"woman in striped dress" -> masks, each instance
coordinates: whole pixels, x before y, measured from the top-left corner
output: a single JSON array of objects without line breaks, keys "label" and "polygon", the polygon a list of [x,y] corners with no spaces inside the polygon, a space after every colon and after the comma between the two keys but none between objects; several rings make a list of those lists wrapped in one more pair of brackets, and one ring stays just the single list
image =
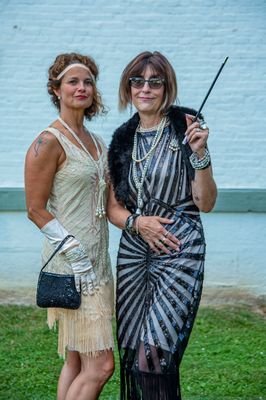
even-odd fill
[{"label": "woman in striped dress", "polygon": [[199,211],[209,212],[213,208],[216,197],[216,186],[212,176],[209,153],[207,147],[208,129],[202,118],[194,122],[195,110],[173,106],[177,94],[175,73],[167,59],[158,52],[143,52],[131,61],[122,74],[120,85],[120,105],[122,109],[133,103],[138,112],[115,132],[109,150],[109,168],[113,189],[109,197],[108,214],[110,221],[123,230],[119,249],[117,271],[117,323],[121,370],[121,400],[180,400],[179,367],[193,326],[201,295],[204,269],[205,241]]}]

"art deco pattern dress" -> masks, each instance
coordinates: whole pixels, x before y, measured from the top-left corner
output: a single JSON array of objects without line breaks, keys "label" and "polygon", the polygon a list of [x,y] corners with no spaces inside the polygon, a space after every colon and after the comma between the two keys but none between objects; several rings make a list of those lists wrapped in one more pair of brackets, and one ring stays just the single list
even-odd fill
[{"label": "art deco pattern dress", "polygon": [[[174,220],[173,224],[165,225],[166,229],[176,236],[181,242],[180,251],[172,251],[171,255],[154,253],[140,235],[133,235],[123,230],[120,243],[117,266],[117,332],[121,366],[121,400],[180,400],[179,367],[193,326],[201,295],[204,269],[205,245],[203,230],[198,209],[193,202],[191,190],[191,183],[186,165],[176,138],[176,133],[172,125],[168,124],[165,128],[161,139],[150,162],[142,192],[144,206],[142,214],[146,216],[158,216]],[[141,159],[149,151],[156,130],[137,133],[137,158]],[[131,212],[136,212],[137,192],[133,177],[131,161],[128,177],[128,193],[126,205]],[[142,172],[144,163],[137,164],[139,179]]]},{"label": "art deco pattern dress", "polygon": [[[48,128],[47,131],[51,132],[58,140],[65,152],[66,160],[61,169],[56,173],[48,202],[48,209],[59,221],[64,227],[80,241],[93,265],[96,274],[100,282],[100,290],[93,295],[82,296],[80,309],[76,310],[71,310],[55,308],[48,309],[48,323],[51,328],[57,320],[59,327],[58,348],[59,355],[64,356],[66,348],[94,356],[100,351],[113,348],[112,324],[113,304],[113,281],[110,258],[108,251],[108,227],[106,218],[98,218],[95,214],[99,190],[97,171],[94,163],[84,150],[79,148],[55,128]],[[68,275],[72,270],[64,255],[56,255],[47,267],[48,270]],[[107,175],[107,152],[104,144],[98,136],[93,135],[100,145],[102,153],[98,161]],[[54,250],[45,238],[42,256],[44,262]],[[103,200],[106,202],[106,192]]]}]

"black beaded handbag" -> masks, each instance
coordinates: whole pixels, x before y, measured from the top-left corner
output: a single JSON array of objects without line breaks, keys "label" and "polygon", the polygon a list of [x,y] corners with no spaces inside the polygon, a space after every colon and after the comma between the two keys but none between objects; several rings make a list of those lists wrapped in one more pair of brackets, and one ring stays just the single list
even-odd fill
[{"label": "black beaded handbag", "polygon": [[70,237],[75,237],[72,235],[67,235],[64,239],[59,245],[51,256],[42,268],[39,275],[37,287],[36,300],[37,305],[42,308],[51,308],[49,307],[72,309],[79,309],[81,302],[81,297],[80,293],[76,289],[75,284],[74,275],[65,275],[49,272],[44,271],[44,269],[64,244]]}]

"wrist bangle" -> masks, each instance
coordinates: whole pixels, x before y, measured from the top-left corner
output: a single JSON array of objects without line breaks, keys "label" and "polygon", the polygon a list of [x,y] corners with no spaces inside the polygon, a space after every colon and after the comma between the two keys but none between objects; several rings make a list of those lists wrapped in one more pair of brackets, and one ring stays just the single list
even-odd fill
[{"label": "wrist bangle", "polygon": [[198,153],[192,153],[189,158],[191,164],[194,169],[197,170],[205,169],[209,167],[211,163],[211,160],[209,152],[207,148],[205,148],[204,156],[201,158],[196,154]]},{"label": "wrist bangle", "polygon": [[135,219],[140,215],[137,214],[131,214],[131,216],[130,214],[126,220],[125,224],[125,228],[124,229],[129,233],[134,235],[135,233],[136,235],[136,231],[134,227],[134,223]]},{"label": "wrist bangle", "polygon": [[139,222],[141,215],[138,215],[135,221],[136,221],[135,224],[135,228],[137,236],[139,233]]},{"label": "wrist bangle", "polygon": [[79,246],[76,246],[71,248],[65,252],[65,256],[69,263],[78,262],[88,257],[87,256],[84,248],[80,243]]}]

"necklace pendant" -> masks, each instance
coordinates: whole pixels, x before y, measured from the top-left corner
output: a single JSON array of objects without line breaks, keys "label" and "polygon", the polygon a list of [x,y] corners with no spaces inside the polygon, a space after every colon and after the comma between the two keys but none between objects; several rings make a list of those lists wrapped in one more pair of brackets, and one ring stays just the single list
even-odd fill
[{"label": "necklace pendant", "polygon": [[106,185],[105,179],[103,177],[99,177],[99,188],[101,189],[105,189]]},{"label": "necklace pendant", "polygon": [[105,217],[106,213],[105,209],[102,207],[97,207],[95,215],[100,219],[103,219],[101,218]]},{"label": "necklace pendant", "polygon": [[138,208],[141,209],[143,208],[144,204],[143,200],[140,198],[137,203],[138,204]]},{"label": "necklace pendant", "polygon": [[173,151],[174,152],[175,152],[179,149],[179,145],[177,140],[175,139],[176,138],[172,139],[169,145],[169,149]]}]

